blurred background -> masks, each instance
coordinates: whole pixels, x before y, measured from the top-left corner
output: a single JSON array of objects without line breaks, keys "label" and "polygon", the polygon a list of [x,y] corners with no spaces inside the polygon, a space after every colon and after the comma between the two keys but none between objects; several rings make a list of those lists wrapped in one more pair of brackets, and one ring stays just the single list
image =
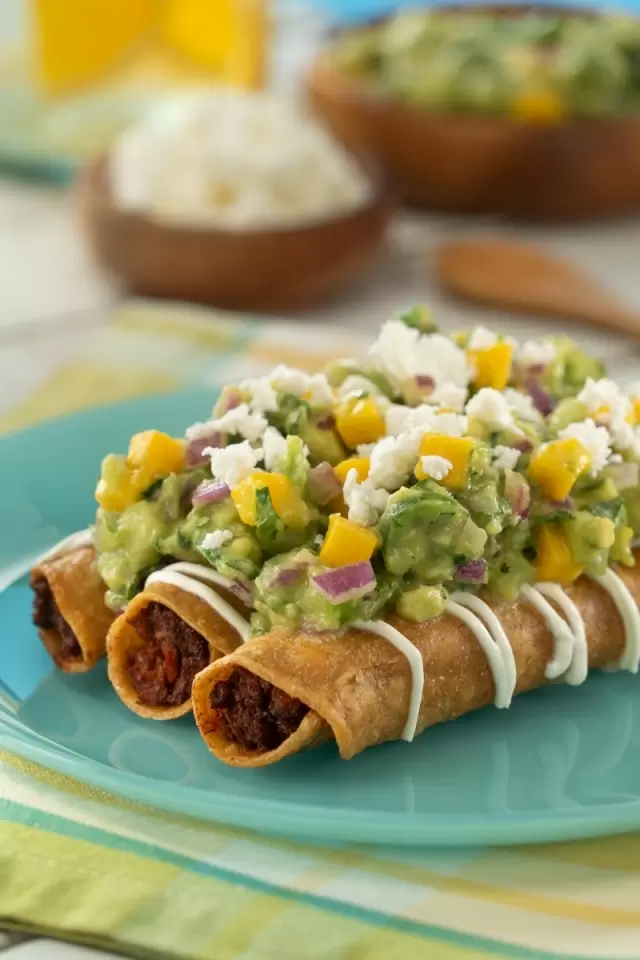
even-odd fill
[{"label": "blurred background", "polygon": [[[633,375],[640,297],[636,282],[640,194],[640,3],[632,0],[614,10],[577,4],[521,6],[497,14],[478,4],[456,16],[418,2],[383,0],[0,0],[0,429],[23,426],[43,414],[218,378],[220,343],[234,342],[246,367],[276,362],[287,343],[299,343],[289,359],[312,366],[336,351],[331,341],[352,334],[357,346],[389,314],[414,302],[429,302],[445,328],[487,321],[521,336],[563,327],[616,364],[621,376]],[[211,353],[196,358],[183,350],[185,324],[203,326]],[[300,355],[300,345],[314,343],[311,359]]]}]

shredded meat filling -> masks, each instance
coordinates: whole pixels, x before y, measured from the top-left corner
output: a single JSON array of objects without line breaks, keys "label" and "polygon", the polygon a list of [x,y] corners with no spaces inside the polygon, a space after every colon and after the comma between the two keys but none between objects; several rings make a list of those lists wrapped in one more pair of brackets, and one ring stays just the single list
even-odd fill
[{"label": "shredded meat filling", "polygon": [[225,736],[247,750],[263,752],[275,749],[295,732],[309,709],[305,704],[242,668],[237,668],[228,679],[215,683],[210,696],[211,707],[218,712],[217,720]]},{"label": "shredded meat filling", "polygon": [[33,581],[32,586],[34,592],[32,617],[34,625],[43,630],[55,630],[59,635],[61,640],[60,655],[61,660],[73,660],[82,658],[82,650],[72,629],[60,612],[46,577],[39,577]]},{"label": "shredded meat filling", "polygon": [[132,624],[143,640],[142,644],[131,656],[129,662],[129,673],[132,683],[142,702],[151,706],[178,706],[190,698],[193,678],[210,663],[209,647],[205,639],[172,611],[156,601],[150,603],[133,619]]}]

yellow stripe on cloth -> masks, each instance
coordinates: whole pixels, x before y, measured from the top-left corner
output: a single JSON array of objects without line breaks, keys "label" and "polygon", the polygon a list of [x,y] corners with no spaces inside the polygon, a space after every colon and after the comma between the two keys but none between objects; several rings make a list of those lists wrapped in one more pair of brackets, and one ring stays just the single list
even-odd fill
[{"label": "yellow stripe on cloth", "polygon": [[45,419],[107,403],[129,399],[139,396],[168,392],[177,388],[179,381],[171,375],[158,371],[129,366],[83,361],[62,366],[26,400],[19,404],[0,420],[0,432],[18,429],[35,424]]}]

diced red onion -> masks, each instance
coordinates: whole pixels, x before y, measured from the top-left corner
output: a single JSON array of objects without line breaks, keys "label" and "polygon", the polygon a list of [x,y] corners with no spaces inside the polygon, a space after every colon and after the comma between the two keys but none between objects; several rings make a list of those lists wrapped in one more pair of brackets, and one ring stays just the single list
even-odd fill
[{"label": "diced red onion", "polygon": [[549,505],[552,511],[559,510],[572,510],[574,507],[574,503],[572,499],[568,497],[561,500],[553,500],[549,501]]},{"label": "diced red onion", "polygon": [[347,565],[312,577],[312,582],[318,591],[332,604],[338,604],[357,599],[376,588],[376,577],[370,561],[364,561]]},{"label": "diced red onion", "polygon": [[335,416],[331,413],[329,413],[324,416],[320,418],[316,421],[316,428],[323,430],[329,430],[334,428],[336,424]]},{"label": "diced red onion", "polygon": [[534,380],[528,380],[525,385],[526,389],[530,396],[536,409],[545,416],[549,415],[552,411],[554,407],[554,403],[549,393]]},{"label": "diced red onion", "polygon": [[185,456],[185,462],[187,467],[192,468],[199,466],[207,462],[207,458],[203,452],[207,447],[217,448],[226,446],[226,435],[218,431],[201,437],[194,439],[188,443]]},{"label": "diced red onion", "polygon": [[433,377],[429,375],[423,374],[417,374],[414,378],[414,382],[418,388],[423,389],[433,390],[435,386],[435,381]]},{"label": "diced red onion", "polygon": [[484,583],[487,578],[487,564],[484,559],[468,560],[456,568],[454,579],[457,581],[462,581],[470,583]]},{"label": "diced red onion", "polygon": [[533,448],[533,444],[528,438],[524,437],[515,441],[512,445],[522,453],[526,453],[530,452]]},{"label": "diced red onion", "polygon": [[226,498],[230,493],[230,489],[226,483],[216,480],[204,481],[197,487],[192,496],[192,506],[197,507],[218,502]]},{"label": "diced red onion", "polygon": [[342,493],[342,486],[331,465],[326,461],[309,470],[308,485],[309,493],[314,502],[320,505],[325,505]]},{"label": "diced red onion", "polygon": [[276,575],[270,582],[270,587],[286,587],[298,582],[306,572],[308,568],[308,564],[303,562],[291,567],[285,568],[278,571]]},{"label": "diced red onion", "polygon": [[251,588],[243,581],[239,579],[234,579],[230,584],[229,590],[248,607],[253,607],[253,594]]},{"label": "diced red onion", "polygon": [[544,363],[535,363],[525,367],[526,373],[531,376],[540,376],[545,372],[546,366]]},{"label": "diced red onion", "polygon": [[527,516],[531,500],[531,494],[529,485],[521,474],[514,472],[510,472],[506,474],[505,485],[505,495],[510,502],[515,515],[522,518]]},{"label": "diced red onion", "polygon": [[620,463],[611,465],[607,468],[607,473],[615,483],[619,491],[638,486],[640,477],[640,472],[638,464],[634,463]]}]

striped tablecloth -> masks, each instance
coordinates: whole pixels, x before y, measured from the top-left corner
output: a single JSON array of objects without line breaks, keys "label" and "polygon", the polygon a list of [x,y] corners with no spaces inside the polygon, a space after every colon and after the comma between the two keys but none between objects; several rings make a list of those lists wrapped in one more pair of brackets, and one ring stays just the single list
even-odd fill
[{"label": "striped tablecloth", "polygon": [[[0,751],[0,926],[44,932],[63,938],[108,946],[132,955],[227,960],[482,960],[492,957],[591,958],[595,960],[640,960],[640,835],[551,846],[443,851],[304,845],[175,817],[114,799]],[[362,338],[345,327],[268,324],[207,316],[198,311],[136,303],[121,306],[109,325],[77,338],[75,356],[66,351],[44,376],[35,350],[31,368],[24,367],[19,392],[0,418],[0,430],[12,430],[50,416],[98,403],[195,384],[235,380],[284,361],[314,370],[328,357],[358,352]],[[626,345],[619,343],[620,362],[631,362]],[[16,371],[5,355],[3,377]]]}]

